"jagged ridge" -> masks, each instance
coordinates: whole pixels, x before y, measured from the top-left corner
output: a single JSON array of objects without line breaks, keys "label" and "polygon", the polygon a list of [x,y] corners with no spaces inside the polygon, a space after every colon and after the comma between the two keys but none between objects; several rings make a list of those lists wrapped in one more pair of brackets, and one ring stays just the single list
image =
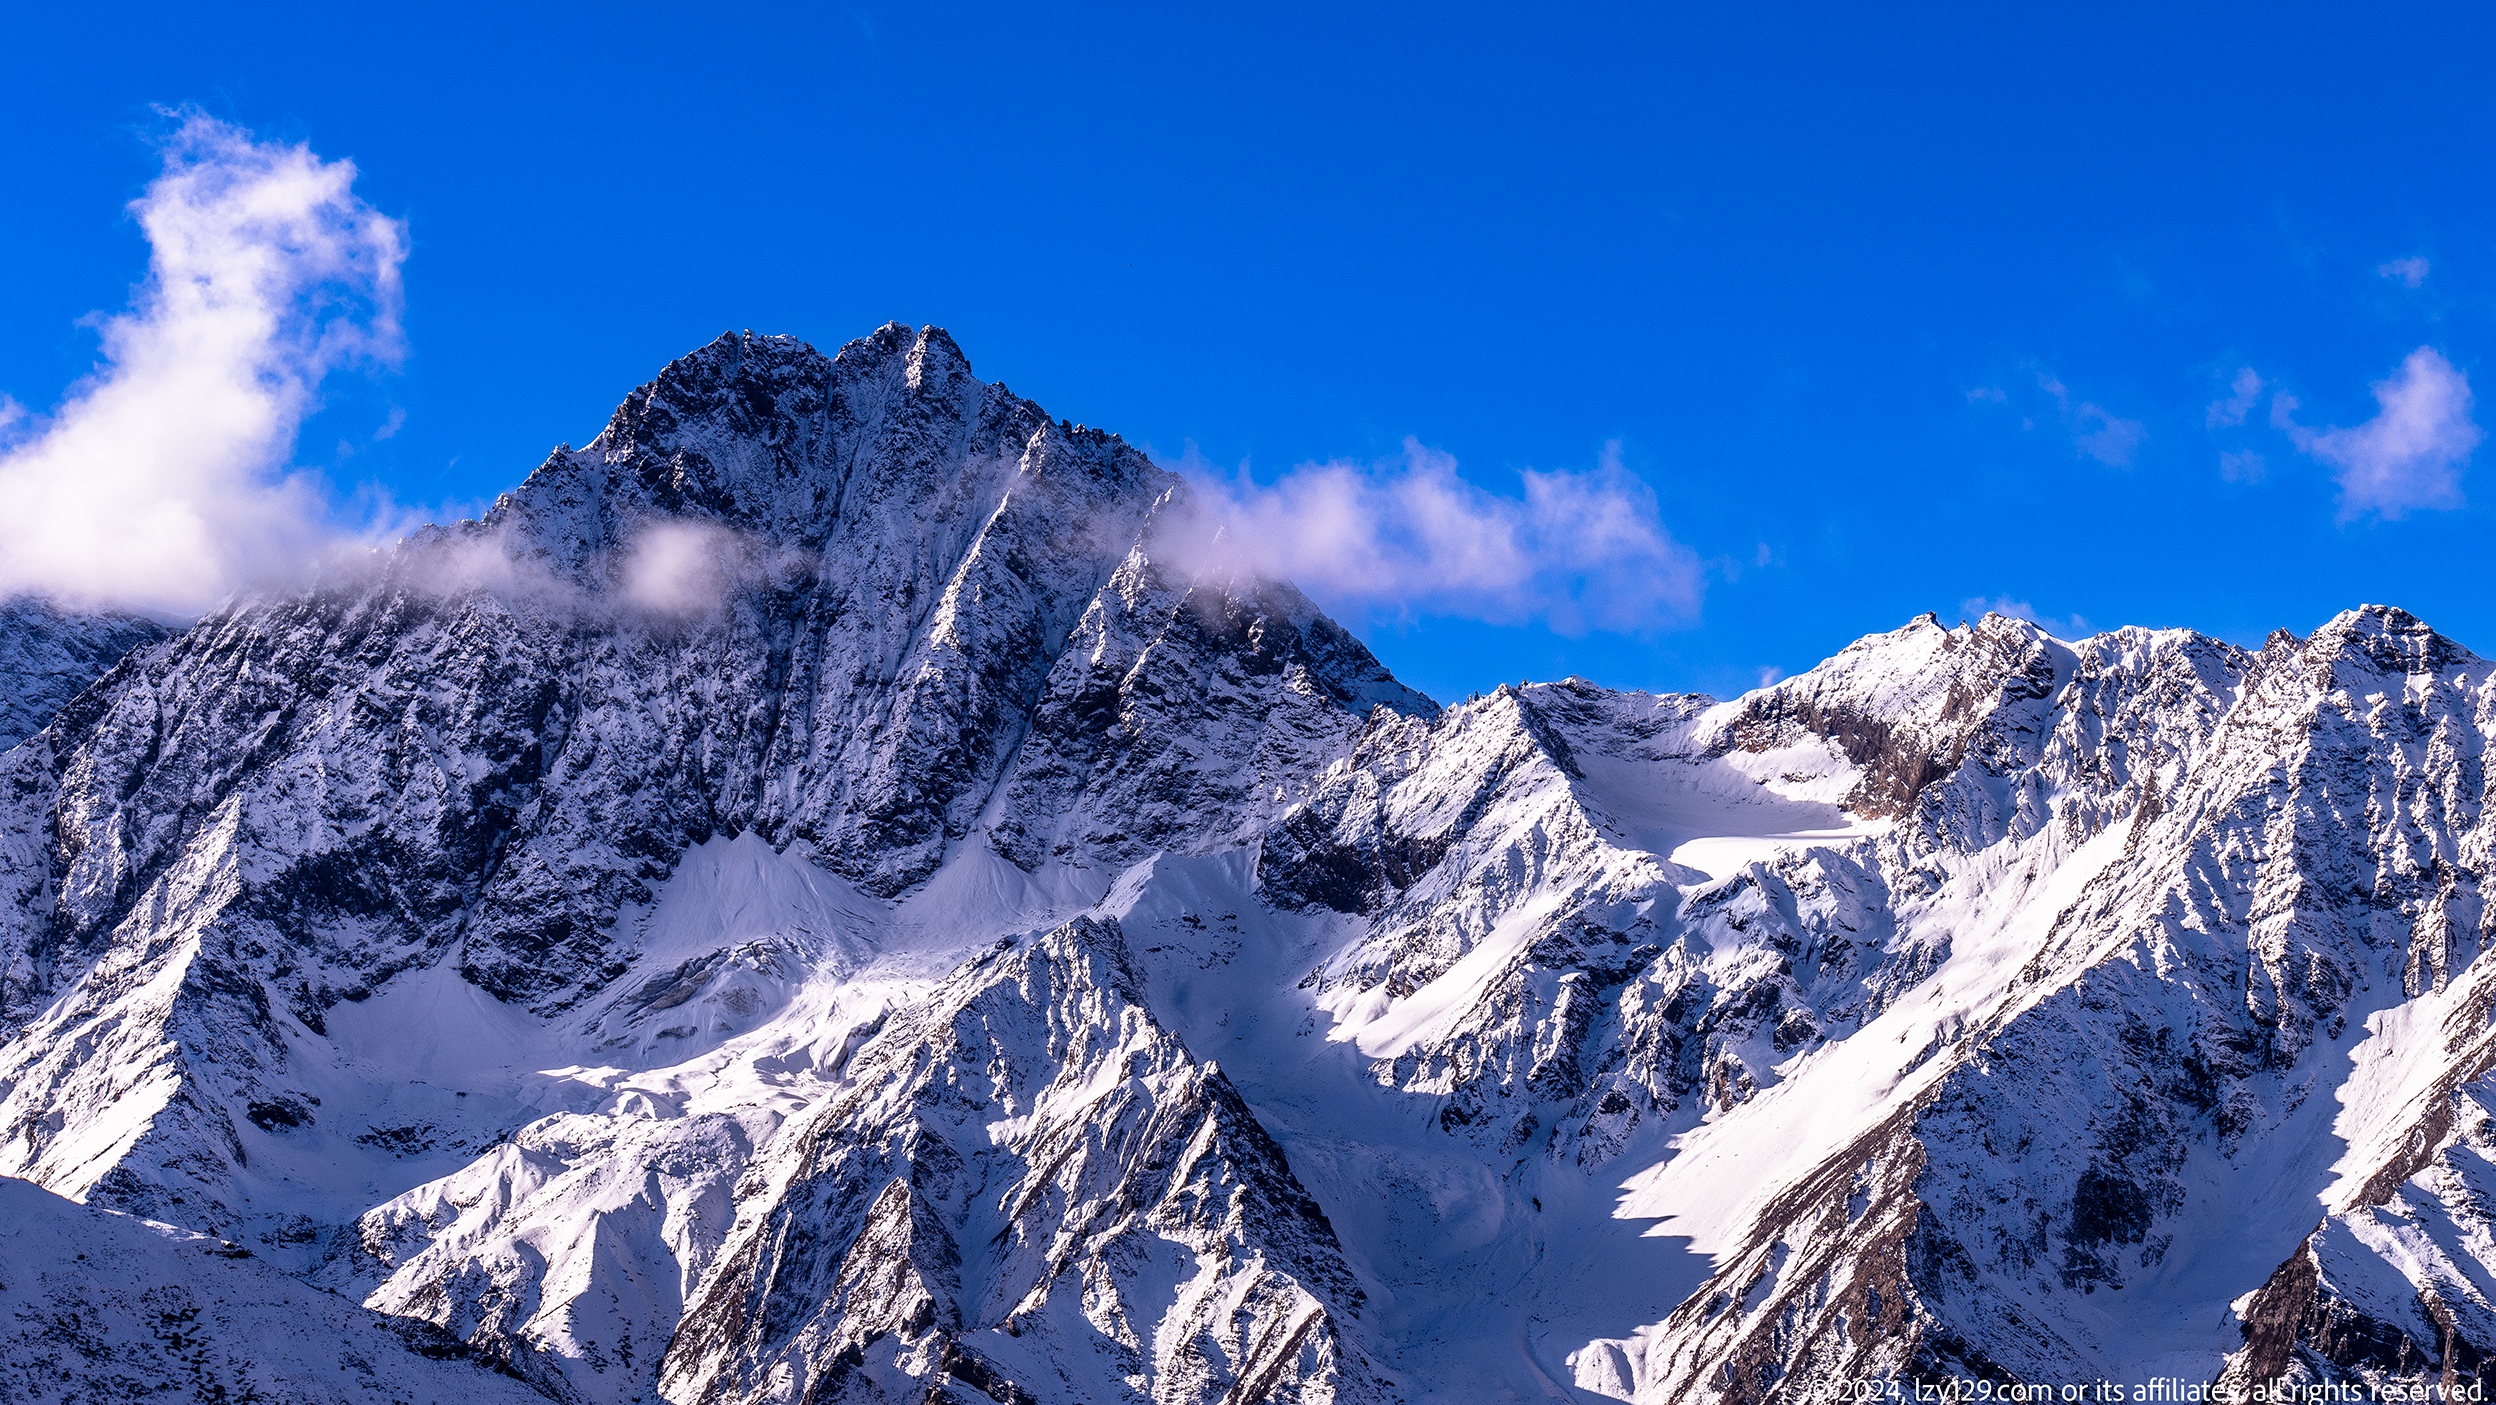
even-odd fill
[{"label": "jagged ridge", "polygon": [[978,381],[942,332],[887,328],[828,359],[788,339],[725,336],[634,393],[587,449],[561,449],[481,521],[428,532],[295,595],[240,602],[122,664],[0,761],[7,1045],[0,1049],[0,1171],[219,1233],[383,1310],[425,1320],[557,1399],[1471,1399],[1560,1388],[1636,1400],[1755,1399],[1864,1378],[2470,1381],[2484,1368],[2496,1270],[2479,1229],[2490,1003],[2486,741],[2496,730],[2495,669],[2401,611],[2369,606],[2252,652],[2174,629],[2060,640],[2018,620],[1916,621],[1736,701],[1533,684],[1440,712],[1288,586],[1185,570],[1186,488],[1126,446]]}]

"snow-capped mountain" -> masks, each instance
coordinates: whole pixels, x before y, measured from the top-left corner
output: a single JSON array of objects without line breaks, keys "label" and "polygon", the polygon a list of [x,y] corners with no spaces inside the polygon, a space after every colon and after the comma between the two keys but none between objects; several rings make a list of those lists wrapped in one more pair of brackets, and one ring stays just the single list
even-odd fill
[{"label": "snow-capped mountain", "polygon": [[38,595],[0,601],[0,752],[13,747],[48,724],[60,709],[133,650],[167,637],[168,629],[144,617],[116,611],[83,611],[65,608]]},{"label": "snow-capped mountain", "polygon": [[426,1405],[523,1405],[543,1398],[429,1321],[368,1311],[268,1268],[244,1245],[69,1202],[22,1180],[0,1178],[0,1390],[14,1403],[136,1400],[263,1401],[275,1405],[323,1405],[342,1400],[384,1400]]},{"label": "snow-capped mountain", "polygon": [[210,1234],[373,1312],[418,1321],[551,1399],[594,1402],[1766,1400],[1869,1380],[2469,1383],[2496,1344],[2496,1233],[2488,1219],[2496,966],[2484,961],[2495,668],[2400,611],[2368,606],[2254,652],[2174,629],[2061,640],[2019,620],[1915,621],[1739,700],[1619,693],[1571,678],[1441,707],[1405,688],[1292,586],[1211,570],[1186,485],[1123,443],[979,381],[943,332],[888,327],[828,358],[791,339],[727,335],[635,391],[587,448],[562,448],[481,520],[428,531],[287,595],[249,598],[129,657],[0,758],[0,1170],[77,1200]]}]

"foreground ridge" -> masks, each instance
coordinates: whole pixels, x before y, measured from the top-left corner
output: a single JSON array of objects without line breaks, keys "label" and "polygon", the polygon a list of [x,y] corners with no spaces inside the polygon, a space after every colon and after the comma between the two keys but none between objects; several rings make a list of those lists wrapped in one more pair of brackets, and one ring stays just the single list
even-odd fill
[{"label": "foreground ridge", "polygon": [[2496,1345],[2490,929],[2487,741],[2496,731],[2496,668],[2401,610],[2367,605],[2253,651],[2178,629],[2059,639],[2022,620],[1920,618],[1742,699],[1615,692],[1578,680],[1510,687],[1442,711],[1287,584],[1208,571],[1188,486],[1128,446],[980,381],[943,331],[889,326],[829,357],[788,338],[725,335],[634,392],[590,446],[560,449],[492,511],[159,636],[115,635],[22,704],[30,734],[0,759],[0,1174],[206,1235],[463,1351],[511,1388],[587,1401],[1778,1399],[1869,1381],[2094,1382],[2468,1387]]}]

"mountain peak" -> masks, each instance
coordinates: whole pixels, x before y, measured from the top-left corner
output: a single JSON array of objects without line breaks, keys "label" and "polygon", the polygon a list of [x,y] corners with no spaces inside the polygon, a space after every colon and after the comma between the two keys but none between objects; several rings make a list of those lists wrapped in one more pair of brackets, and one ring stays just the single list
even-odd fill
[{"label": "mountain peak", "polygon": [[2311,657],[2327,661],[2342,658],[2357,658],[2379,673],[2402,676],[2435,674],[2476,659],[2470,650],[2438,632],[2407,610],[2392,606],[2365,604],[2339,614],[2316,630],[2305,645]]},{"label": "mountain peak", "polygon": [[920,328],[908,351],[908,383],[913,390],[925,390],[931,381],[943,384],[976,380],[966,357],[944,329],[930,325]]},{"label": "mountain peak", "polygon": [[890,323],[828,357],[798,338],[730,332],[672,362],[625,397],[597,438],[581,450],[560,449],[499,505],[487,525],[520,528],[521,546],[580,583],[595,585],[601,559],[626,550],[655,521],[690,521],[754,538],[774,551],[816,552],[869,523],[943,522],[947,537],[966,541],[1005,493],[1045,477],[1078,512],[1143,513],[1177,481],[1115,435],[1075,429],[1007,390],[982,382],[944,329]]},{"label": "mountain peak", "polygon": [[[942,328],[888,325],[827,355],[795,338],[729,332],[664,366],[584,449],[560,449],[488,519],[412,537],[378,570],[235,606],[115,666],[0,760],[0,1167],[94,1208],[0,1198],[46,1227],[0,1293],[41,1318],[0,1353],[0,1398],[121,1367],[46,1328],[64,1290],[162,1322],[166,1370],[305,1301],[265,1275],[240,1317],[235,1274],[291,1270],[442,1329],[552,1398],[1374,1402],[1583,1394],[1645,1402],[1841,1393],[1879,1381],[2212,1380],[2247,1346],[2233,1303],[2290,1328],[2246,1370],[2414,1385],[2496,1341],[2483,1213],[2496,1137],[2486,784],[2496,683],[2414,615],[2369,605],[2254,654],[2186,630],[2115,629],[2070,642],[1995,611],[1946,629],[1931,612],[1731,702],[1516,681],[1442,713],[1285,582],[1187,571],[1153,552],[1188,490],[1130,446],[981,381]],[[208,1230],[171,1253],[106,1206]],[[411,584],[459,552],[501,570]]]},{"label": "mountain peak", "polygon": [[118,611],[84,611],[68,609],[38,595],[0,601],[0,752],[41,730],[58,711],[133,650],[165,638],[170,632],[150,619]]}]

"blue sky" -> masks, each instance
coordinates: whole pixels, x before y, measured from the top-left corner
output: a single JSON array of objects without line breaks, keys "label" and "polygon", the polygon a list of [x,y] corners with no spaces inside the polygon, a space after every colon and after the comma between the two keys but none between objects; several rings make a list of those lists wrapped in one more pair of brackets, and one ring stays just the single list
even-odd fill
[{"label": "blue sky", "polygon": [[48,7],[15,15],[0,55],[0,388],[39,418],[98,363],[98,314],[128,306],[151,249],[126,207],[159,175],[171,103],[355,166],[354,196],[405,227],[403,357],[322,378],[292,462],[418,505],[480,500],[518,481],[558,439],[584,443],[627,389],[724,328],[788,332],[831,346],[891,319],[948,326],[984,376],[1174,459],[1270,488],[1315,462],[1391,487],[1428,465],[1486,504],[1527,498],[1525,470],[1652,500],[1673,585],[1521,583],[1484,607],[1444,580],[1400,598],[1330,578],[1334,605],[1402,676],[1440,695],[1573,672],[1615,685],[1734,692],[1924,611],[2009,600],[2058,625],[2186,624],[2247,643],[2366,600],[2403,604],[2479,650],[2496,653],[2496,598],[2481,578],[2496,471],[2470,457],[2496,334],[2489,18],[2465,7],[1950,7],[1303,9],[778,8],[720,5],[548,10],[436,7],[421,21],[367,7]]}]

